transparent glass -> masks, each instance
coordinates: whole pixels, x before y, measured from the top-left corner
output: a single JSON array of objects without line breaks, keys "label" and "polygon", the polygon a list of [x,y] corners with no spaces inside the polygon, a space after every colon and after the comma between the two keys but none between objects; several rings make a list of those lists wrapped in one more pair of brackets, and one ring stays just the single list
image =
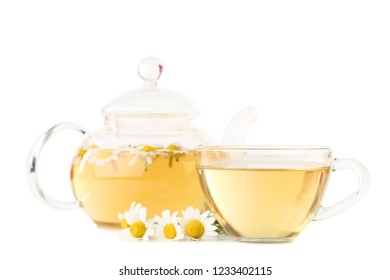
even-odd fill
[{"label": "transparent glass", "polygon": [[[195,148],[195,162],[207,203],[216,214],[218,220],[227,233],[239,241],[260,242],[288,242],[296,238],[310,221],[325,219],[348,209],[356,203],[366,194],[369,184],[369,176],[365,167],[359,162],[349,159],[337,159],[333,157],[330,149],[326,147],[214,147]],[[355,191],[345,199],[331,206],[326,207],[321,204],[331,173],[343,169],[349,169],[355,172],[359,179],[359,183]]]},{"label": "transparent glass", "polygon": [[[199,113],[199,108],[191,99],[175,91],[159,87],[158,82],[164,68],[160,60],[152,56],[141,61],[138,72],[144,83],[143,87],[124,93],[107,104],[102,110],[104,123],[101,127],[89,133],[85,128],[73,123],[60,123],[42,134],[34,145],[28,158],[27,175],[30,188],[41,201],[56,208],[65,209],[76,209],[81,207],[97,224],[119,226],[118,213],[126,212],[133,201],[141,203],[148,208],[148,217],[161,214],[163,210],[168,209],[172,212],[192,206],[202,209],[203,203],[203,195],[196,171],[194,157],[194,148],[200,145],[211,145],[216,143],[209,136],[195,125],[195,118]],[[50,170],[40,170],[39,160],[46,143],[55,135],[64,129],[73,130],[84,135],[84,140],[77,149],[71,166],[70,179],[75,201],[64,201],[49,196],[41,185],[39,179],[39,172],[50,172]],[[224,143],[229,142],[236,143],[240,140],[248,126],[255,118],[255,109],[248,107],[238,113],[226,130]],[[241,138],[236,138],[234,131],[238,131]]]}]

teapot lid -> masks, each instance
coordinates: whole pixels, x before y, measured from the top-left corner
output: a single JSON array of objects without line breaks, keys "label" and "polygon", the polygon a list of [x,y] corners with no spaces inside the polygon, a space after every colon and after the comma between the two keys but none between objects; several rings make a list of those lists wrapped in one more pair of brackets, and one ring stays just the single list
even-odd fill
[{"label": "teapot lid", "polygon": [[138,74],[144,81],[144,87],[126,92],[109,102],[102,110],[102,112],[105,118],[130,117],[193,117],[200,114],[200,109],[196,103],[186,96],[178,92],[158,86],[158,81],[164,68],[162,63],[157,57],[147,57],[140,62],[138,68]]}]

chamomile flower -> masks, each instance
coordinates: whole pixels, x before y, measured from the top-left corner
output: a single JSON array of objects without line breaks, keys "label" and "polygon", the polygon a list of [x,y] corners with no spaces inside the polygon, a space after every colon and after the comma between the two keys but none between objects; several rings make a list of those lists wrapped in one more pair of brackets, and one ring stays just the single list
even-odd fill
[{"label": "chamomile flower", "polygon": [[124,229],[129,227],[129,225],[126,218],[130,219],[129,220],[133,219],[131,217],[131,215],[137,215],[142,207],[143,206],[139,203],[137,203],[133,202],[130,207],[128,211],[126,211],[122,214],[123,213],[118,213],[118,218],[121,222],[121,228]]},{"label": "chamomile flower", "polygon": [[215,221],[215,217],[211,216],[209,210],[201,214],[200,213],[199,209],[194,209],[193,207],[189,207],[184,211],[182,211],[183,218],[181,218],[179,222],[182,227],[184,233],[186,237],[192,240],[201,240],[213,238],[217,236],[216,228],[213,224]]},{"label": "chamomile flower", "polygon": [[141,146],[129,147],[128,152],[135,155],[129,162],[129,166],[132,166],[137,163],[138,158],[144,159],[145,163],[145,168],[146,170],[148,166],[152,164],[154,159],[158,153],[156,150],[158,150],[158,147],[154,147],[147,145],[143,145],[145,146]]},{"label": "chamomile flower", "polygon": [[95,163],[95,165],[100,166],[102,166],[103,165],[119,159],[119,152],[117,151],[112,151],[101,149],[94,149],[93,153],[89,159],[88,160],[88,161],[90,164]]},{"label": "chamomile flower", "polygon": [[154,162],[153,161],[157,154],[155,151],[147,151],[137,150],[135,154],[138,156],[139,156],[144,159],[147,165],[150,165]]},{"label": "chamomile flower", "polygon": [[178,223],[178,219],[177,217],[178,211],[174,212],[171,216],[170,214],[170,210],[166,210],[162,212],[162,217],[156,215],[155,218],[155,222],[157,223],[156,228],[156,236],[159,238],[170,240],[180,240],[184,238],[184,234],[182,233],[182,229],[180,225]]},{"label": "chamomile flower", "polygon": [[[150,237],[154,235],[153,225],[153,221],[146,221],[146,208],[140,204],[136,204],[133,202],[131,206],[129,211],[128,211],[123,214],[119,214],[118,217],[120,219],[122,218],[121,226],[125,226],[126,227],[119,232],[122,238],[130,240],[138,240],[142,239],[143,241],[147,241]],[[127,227],[123,221],[123,217],[127,223]]]}]

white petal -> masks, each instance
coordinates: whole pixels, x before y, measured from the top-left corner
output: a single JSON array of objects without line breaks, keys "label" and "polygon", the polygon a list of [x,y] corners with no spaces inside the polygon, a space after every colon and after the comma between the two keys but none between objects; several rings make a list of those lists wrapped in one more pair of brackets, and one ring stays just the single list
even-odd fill
[{"label": "white petal", "polygon": [[182,227],[181,226],[176,224],[175,226],[174,224],[174,226],[176,230],[177,235],[182,233]]},{"label": "white petal", "polygon": [[137,214],[133,212],[126,212],[125,214],[125,218],[128,224],[130,225],[137,221],[139,220],[137,219],[139,219]]},{"label": "white petal", "polygon": [[163,228],[161,227],[157,227],[155,230],[154,238],[155,237],[157,239],[163,239],[165,238],[163,232]]},{"label": "white petal", "polygon": [[193,207],[189,207],[188,212],[188,217],[191,219],[197,219],[196,211]]},{"label": "white petal", "polygon": [[206,220],[210,213],[210,211],[208,210],[204,212],[203,212],[200,217],[205,220]]},{"label": "white petal", "polygon": [[126,219],[132,217],[130,216],[134,216],[134,213],[130,211],[126,211],[123,216],[126,218]]},{"label": "white petal", "polygon": [[140,208],[138,214],[141,221],[144,222],[146,221],[146,209],[147,208],[144,207]]},{"label": "white petal", "polygon": [[178,223],[183,226],[184,224],[188,223],[189,220],[188,219],[179,217],[178,219]]},{"label": "white petal", "polygon": [[164,210],[162,213],[162,217],[165,221],[166,223],[170,223],[170,210]]},{"label": "white petal", "polygon": [[177,211],[173,213],[170,220],[171,223],[176,224],[178,223],[178,218],[176,217],[178,213],[178,211]]},{"label": "white petal", "polygon": [[136,216],[129,216],[125,217],[125,218],[128,225],[132,225],[133,223],[137,221]]},{"label": "white petal", "polygon": [[174,239],[175,240],[180,240],[184,239],[184,234],[182,233],[179,234],[178,233]]},{"label": "white petal", "polygon": [[154,234],[154,230],[152,229],[147,229],[144,235],[145,237],[145,235],[149,236],[153,236]]},{"label": "white petal", "polygon": [[135,206],[134,210],[137,211],[138,211],[142,208],[142,204],[141,203],[137,203]]},{"label": "white petal", "polygon": [[182,223],[184,224],[180,224],[182,232],[186,235],[187,235],[186,229],[187,223]]},{"label": "white petal", "polygon": [[199,219],[200,217],[200,211],[197,207],[194,212],[195,213],[195,217]]},{"label": "white petal", "polygon": [[188,219],[192,219],[193,217],[193,211],[192,211],[189,209],[187,209],[186,212],[186,218]]},{"label": "white petal", "polygon": [[146,220],[145,224],[147,228],[154,229],[155,227],[155,221],[152,217],[151,219]]},{"label": "white petal", "polygon": [[154,230],[150,229],[147,229],[143,237],[142,238],[143,241],[147,241],[149,238],[150,237],[154,235]]},{"label": "white petal", "polygon": [[175,211],[172,215],[171,217],[175,217],[176,218],[178,214],[178,211]]},{"label": "white petal", "polygon": [[138,216],[133,214],[132,216],[129,212],[129,214],[125,216],[125,217],[127,224],[131,225],[136,222],[138,221]]},{"label": "white petal", "polygon": [[160,216],[156,215],[155,218],[154,218],[158,225],[163,225],[165,222]]},{"label": "white petal", "polygon": [[202,222],[206,225],[210,225],[214,223],[215,222],[215,218],[208,218],[204,221]]},{"label": "white petal", "polygon": [[136,204],[137,203],[133,202],[132,203],[130,207],[130,211],[133,210]]},{"label": "white petal", "polygon": [[218,228],[215,226],[209,225],[205,227],[205,231],[207,232],[208,231],[214,231]]}]

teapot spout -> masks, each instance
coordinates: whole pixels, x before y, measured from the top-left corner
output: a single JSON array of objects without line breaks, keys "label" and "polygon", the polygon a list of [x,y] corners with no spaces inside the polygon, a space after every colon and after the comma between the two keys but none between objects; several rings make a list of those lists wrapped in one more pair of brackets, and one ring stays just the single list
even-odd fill
[{"label": "teapot spout", "polygon": [[241,145],[245,144],[245,140],[248,128],[257,121],[257,110],[251,106],[247,106],[242,109],[232,118],[224,132],[221,143],[223,145]]}]

